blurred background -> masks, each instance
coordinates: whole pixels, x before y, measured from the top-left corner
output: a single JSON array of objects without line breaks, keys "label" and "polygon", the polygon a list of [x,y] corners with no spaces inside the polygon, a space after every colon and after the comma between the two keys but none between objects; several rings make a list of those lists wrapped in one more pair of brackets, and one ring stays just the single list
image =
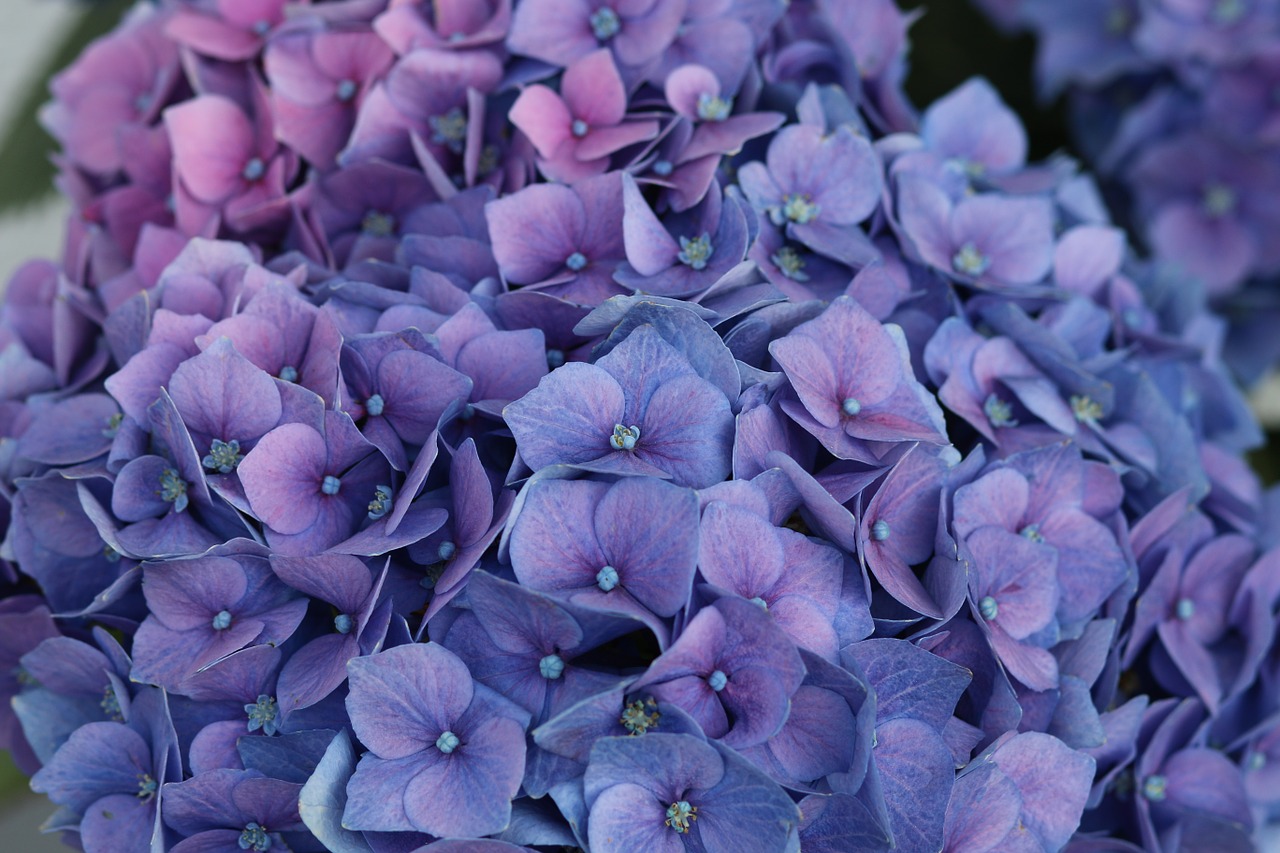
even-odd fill
[{"label": "blurred background", "polygon": [[[53,141],[38,125],[37,110],[47,99],[48,78],[73,60],[93,38],[112,29],[132,0],[4,0],[0,5],[0,292],[16,268],[32,257],[59,257],[68,206],[54,190]],[[926,106],[974,74],[987,77],[1028,127],[1032,158],[1040,159],[1060,149],[1073,153],[1060,104],[1041,105],[1035,98],[1031,68],[1034,44],[1028,36],[1012,38],[995,30],[963,0],[898,0],[904,8],[928,9],[912,29],[912,70],[906,86],[915,104]],[[0,751],[0,850],[28,853],[56,853],[67,850],[55,836],[42,836],[37,828],[55,808],[44,798],[30,792],[25,779]],[[1269,448],[1280,447],[1280,381],[1274,378],[1253,393],[1255,409],[1268,429]],[[1268,449],[1253,454],[1254,465],[1269,485],[1280,479],[1280,452]],[[1270,834],[1264,849],[1280,852],[1279,832]]]}]

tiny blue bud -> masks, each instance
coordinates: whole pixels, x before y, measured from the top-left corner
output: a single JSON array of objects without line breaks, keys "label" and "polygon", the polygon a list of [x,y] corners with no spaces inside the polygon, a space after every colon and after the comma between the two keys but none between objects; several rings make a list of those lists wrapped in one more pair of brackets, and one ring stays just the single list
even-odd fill
[{"label": "tiny blue bud", "polygon": [[385,485],[378,485],[375,489],[374,497],[367,506],[367,517],[371,520],[376,520],[385,516],[392,507],[392,492],[390,487]]},{"label": "tiny blue bud", "polygon": [[851,417],[858,415],[861,410],[861,403],[855,398],[850,397],[843,400],[841,405],[841,409],[844,414]]},{"label": "tiny blue bud", "polygon": [[952,265],[956,272],[971,276],[979,276],[989,268],[991,262],[972,242],[967,242],[953,255]]},{"label": "tiny blue bud", "polygon": [[460,744],[460,740],[455,734],[450,731],[446,731],[438,737],[435,745],[442,753],[449,754],[453,752]]},{"label": "tiny blue bud", "polygon": [[779,226],[788,220],[797,224],[806,224],[816,219],[821,211],[820,206],[811,202],[809,194],[791,193],[783,197],[781,208],[771,217]]},{"label": "tiny blue bud", "polygon": [[326,475],[323,480],[321,486],[321,492],[326,495],[331,496],[337,495],[341,487],[341,480],[337,477],[330,475]]},{"label": "tiny blue bud", "polygon": [[757,596],[750,599],[751,602],[756,604],[766,611],[768,610],[768,603],[761,597]]},{"label": "tiny blue bud", "polygon": [[138,799],[144,802],[148,802],[154,798],[159,786],[156,780],[149,774],[144,773],[137,776],[138,784],[138,789],[135,795]]},{"label": "tiny blue bud", "polygon": [[683,834],[689,831],[690,822],[696,819],[697,807],[691,806],[689,802],[682,800],[671,804],[666,811],[666,818],[664,824],[679,833]]},{"label": "tiny blue bud", "polygon": [[264,176],[266,169],[265,165],[260,158],[254,157],[247,162],[242,171],[242,176],[246,181],[255,182],[259,180]]},{"label": "tiny blue bud", "polygon": [[620,31],[621,21],[615,10],[607,6],[603,6],[591,14],[589,21],[594,35],[598,41],[603,42],[610,40]]},{"label": "tiny blue bud", "polygon": [[989,595],[982,598],[979,603],[979,610],[984,620],[989,621],[994,620],[998,615],[998,604],[995,598]]},{"label": "tiny blue bud", "polygon": [[596,574],[596,581],[599,588],[604,592],[608,592],[617,587],[620,581],[619,575],[617,571],[614,567],[606,565]]},{"label": "tiny blue bud", "polygon": [[674,166],[672,162],[668,160],[663,159],[654,162],[652,169],[655,174],[661,177],[669,176],[674,170]]},{"label": "tiny blue bud", "polygon": [[1018,422],[1013,416],[1013,409],[1011,404],[1003,400],[993,392],[984,401],[983,409],[991,425],[996,428],[1009,427],[1016,427]]},{"label": "tiny blue bud", "polygon": [[547,363],[549,368],[554,369],[562,366],[565,362],[565,354],[561,349],[547,349],[546,357]]},{"label": "tiny blue bud", "polygon": [[341,613],[334,617],[334,626],[336,631],[341,634],[349,634],[354,625],[354,621],[350,615],[345,613]]},{"label": "tiny blue bud", "polygon": [[175,512],[180,513],[188,507],[187,484],[181,477],[179,472],[172,468],[166,468],[161,472],[160,483],[160,488],[157,493],[164,501],[172,503]]},{"label": "tiny blue bud", "polygon": [[228,442],[224,442],[218,439],[212,439],[209,454],[202,458],[202,465],[207,469],[228,475],[238,464],[242,457],[240,453],[240,446],[237,440],[232,440]]},{"label": "tiny blue bud", "polygon": [[722,691],[727,684],[727,675],[722,671],[717,669],[707,678],[707,682],[713,691],[718,692]]},{"label": "tiny blue bud", "polygon": [[272,841],[265,827],[255,822],[250,822],[244,828],[238,840],[238,846],[244,850],[251,850],[255,853],[261,853],[270,849]]},{"label": "tiny blue bud", "polygon": [[640,428],[634,424],[630,427],[625,427],[620,424],[615,424],[614,431],[610,438],[610,444],[614,449],[629,451],[634,450],[640,437]]},{"label": "tiny blue bud", "polygon": [[374,394],[365,401],[365,408],[368,415],[376,417],[383,414],[385,403],[384,398],[379,394]]},{"label": "tiny blue bud", "polygon": [[585,137],[589,131],[589,125],[583,119],[575,119],[571,125],[571,132],[574,137],[580,138]]},{"label": "tiny blue bud", "polygon": [[1261,752],[1252,752],[1245,763],[1245,768],[1250,771],[1258,771],[1267,765],[1267,756]]},{"label": "tiny blue bud", "polygon": [[1019,532],[1021,536],[1035,543],[1044,543],[1044,537],[1040,532],[1040,528],[1039,524],[1032,523],[1025,526]]},{"label": "tiny blue bud", "polygon": [[703,120],[717,122],[727,119],[732,112],[733,98],[721,98],[708,92],[704,92],[699,95],[696,108],[698,117]]},{"label": "tiny blue bud", "polygon": [[1153,802],[1158,802],[1166,799],[1167,779],[1165,776],[1158,774],[1152,774],[1144,780],[1142,788],[1142,793],[1145,798]]},{"label": "tiny blue bud", "polygon": [[878,520],[872,525],[871,532],[873,540],[882,542],[890,538],[891,532],[889,523],[883,520]]},{"label": "tiny blue bud", "polygon": [[790,246],[784,246],[769,259],[776,266],[783,275],[789,279],[802,283],[808,281],[810,277],[803,271],[806,264],[804,259],[796,249]]},{"label": "tiny blue bud", "polygon": [[539,671],[543,678],[550,680],[558,679],[563,674],[565,667],[565,662],[558,654],[549,654],[541,659],[539,663]]},{"label": "tiny blue bud", "polygon": [[295,366],[287,365],[282,367],[277,377],[283,381],[292,383],[297,382],[299,375]]},{"label": "tiny blue bud", "polygon": [[576,272],[580,271],[586,267],[588,263],[588,259],[580,252],[575,252],[568,256],[565,261],[565,266],[572,271]]},{"label": "tiny blue bud", "polygon": [[227,629],[232,624],[232,614],[228,611],[224,609],[217,613],[212,620],[212,627],[219,631]]},{"label": "tiny blue bud", "polygon": [[253,32],[260,37],[267,35],[270,31],[272,27],[270,22],[264,19],[260,19],[253,24],[252,27]]},{"label": "tiny blue bud", "polygon": [[1193,600],[1184,597],[1179,600],[1176,605],[1176,614],[1178,619],[1184,621],[1190,620],[1194,616],[1195,610],[1195,604]]},{"label": "tiny blue bud", "polygon": [[437,553],[438,559],[442,562],[446,562],[451,559],[456,553],[457,549],[456,544],[449,540],[445,540],[440,543],[437,549]]},{"label": "tiny blue bud", "polygon": [[277,734],[278,705],[274,697],[266,694],[260,694],[255,703],[243,705],[248,717],[248,731],[252,732],[260,729],[268,736]]},{"label": "tiny blue bud", "polygon": [[678,260],[695,270],[701,270],[705,269],[709,260],[715,251],[708,233],[704,233],[700,236],[691,240],[685,237],[678,238],[681,249],[677,256]]},{"label": "tiny blue bud", "polygon": [[349,102],[354,98],[358,90],[358,85],[354,80],[348,79],[344,79],[338,83],[335,94],[337,99],[342,102]]}]

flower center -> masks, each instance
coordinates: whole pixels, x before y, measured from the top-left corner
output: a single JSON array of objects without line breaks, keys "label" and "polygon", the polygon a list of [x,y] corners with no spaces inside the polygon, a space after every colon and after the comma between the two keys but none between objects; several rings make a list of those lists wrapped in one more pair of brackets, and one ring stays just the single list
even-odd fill
[{"label": "flower center", "polygon": [[1150,801],[1157,802],[1164,800],[1167,792],[1167,778],[1159,774],[1154,774],[1147,777],[1143,782],[1142,791],[1143,796]]},{"label": "flower center", "polygon": [[691,239],[684,237],[679,238],[681,250],[677,257],[683,263],[695,270],[703,270],[714,251],[709,234],[704,232],[701,236]]},{"label": "flower center", "polygon": [[1179,620],[1186,621],[1191,619],[1195,613],[1195,605],[1194,601],[1185,597],[1179,600],[1176,605],[1176,615]]},{"label": "flower center", "polygon": [[1237,205],[1237,196],[1234,190],[1230,187],[1220,183],[1211,183],[1204,187],[1202,198],[1203,211],[1212,218],[1222,218],[1232,213]]},{"label": "flower center", "polygon": [[440,751],[445,754],[451,754],[460,744],[460,740],[455,734],[447,730],[440,735],[435,744]]},{"label": "flower center", "polygon": [[952,262],[953,267],[956,271],[969,276],[978,276],[985,272],[990,266],[990,260],[971,242],[967,242],[953,255]]},{"label": "flower center", "polygon": [[124,416],[120,411],[111,415],[106,421],[106,425],[102,431],[102,435],[107,438],[114,438],[118,433],[119,429],[123,422]]},{"label": "flower center", "polygon": [[397,226],[396,218],[390,214],[375,210],[371,210],[363,217],[361,228],[363,234],[375,237],[388,237],[395,234]]},{"label": "flower center", "polygon": [[856,398],[850,397],[844,399],[841,404],[841,410],[847,417],[853,417],[859,414],[861,410],[861,404]]},{"label": "flower center", "polygon": [[429,117],[428,122],[433,132],[432,141],[447,148],[455,153],[462,153],[466,143],[468,121],[466,116],[460,107],[455,107],[443,115]]},{"label": "flower center", "polygon": [[354,98],[358,90],[358,85],[353,79],[344,79],[337,84],[335,95],[338,100],[342,102],[349,102]]},{"label": "flower center", "polygon": [[378,417],[383,414],[385,406],[385,401],[380,394],[374,394],[366,400],[365,405],[366,413],[370,416]]},{"label": "flower center", "polygon": [[617,571],[614,567],[606,565],[597,572],[596,579],[597,585],[603,592],[609,592],[618,586],[620,582],[620,578]]},{"label": "flower center", "polygon": [[579,138],[583,138],[589,132],[590,128],[587,122],[581,119],[575,119],[571,125],[571,132],[574,137]]},{"label": "flower center", "polygon": [[799,224],[806,224],[816,219],[821,209],[819,205],[813,203],[809,195],[801,193],[792,193],[784,196],[782,200],[781,213],[782,221],[778,221],[775,217],[775,224],[781,225],[785,221],[790,221]]},{"label": "flower center", "polygon": [[1104,413],[1101,405],[1086,395],[1073,395],[1069,401],[1075,417],[1079,422],[1093,424],[1102,418]]},{"label": "flower center", "polygon": [[265,36],[271,31],[271,24],[268,20],[260,19],[252,25],[252,31],[261,38]]},{"label": "flower center", "polygon": [[138,790],[135,795],[140,800],[147,802],[154,798],[158,789],[158,782],[149,774],[144,773],[137,776],[138,784]]},{"label": "flower center", "polygon": [[612,447],[617,450],[623,450],[630,451],[634,450],[640,437],[640,428],[635,425],[629,427],[625,427],[620,424],[616,424],[609,440]]},{"label": "flower center", "polygon": [[445,540],[440,543],[437,549],[437,553],[438,559],[442,562],[448,562],[456,553],[457,549],[456,544],[449,540]]},{"label": "flower center", "polygon": [[757,596],[750,599],[751,602],[757,605],[763,609],[763,610],[768,611],[768,604],[761,596]]},{"label": "flower center", "polygon": [[334,617],[334,627],[337,632],[344,635],[350,633],[354,626],[354,620],[349,614],[341,613]]},{"label": "flower center", "polygon": [[283,381],[293,383],[298,380],[299,375],[296,367],[289,365],[285,365],[281,369],[277,377]]},{"label": "flower center", "polygon": [[224,442],[218,439],[212,439],[209,454],[202,458],[202,465],[207,469],[216,471],[222,474],[229,474],[236,466],[241,459],[240,446],[237,440],[232,440],[228,442]]},{"label": "flower center", "polygon": [[265,735],[275,735],[277,731],[278,706],[275,698],[266,694],[260,694],[255,703],[247,704],[243,706],[248,716],[248,731],[252,732],[261,729]]},{"label": "flower center", "polygon": [[671,803],[666,812],[665,825],[680,833],[688,833],[691,820],[696,820],[697,807],[692,806],[686,801],[683,800]]},{"label": "flower center", "polygon": [[656,709],[656,702],[650,698],[643,701],[639,700],[632,702],[625,707],[619,719],[620,724],[627,729],[630,736],[644,735],[649,728],[657,728],[661,714],[655,710],[651,711],[646,710],[651,708]]},{"label": "flower center", "polygon": [[565,668],[565,662],[558,654],[550,654],[543,657],[539,663],[539,671],[543,678],[550,680],[554,680],[561,677]]},{"label": "flower center", "polygon": [[244,850],[250,850],[261,853],[270,849],[273,840],[267,835],[266,828],[255,822],[250,822],[244,828],[238,840],[238,846]]},{"label": "flower center", "polygon": [[979,610],[984,620],[989,621],[993,620],[997,618],[999,609],[998,604],[995,598],[989,595],[982,598],[979,604]]},{"label": "flower center", "polygon": [[733,105],[733,98],[723,98],[708,92],[704,92],[699,95],[697,106],[697,116],[704,121],[713,121],[717,122],[725,120],[731,113]]},{"label": "flower center", "polygon": [[159,495],[162,500],[173,504],[174,511],[180,513],[188,507],[187,484],[181,477],[178,471],[172,468],[166,468],[161,472]]},{"label": "flower center", "polygon": [[229,611],[224,609],[218,612],[212,619],[212,627],[216,630],[221,631],[229,628],[232,623],[233,616]]},{"label": "flower center", "polygon": [[266,169],[265,165],[260,158],[254,157],[247,162],[244,167],[242,173],[242,177],[249,182],[255,182],[259,180],[264,176]]},{"label": "flower center", "polygon": [[727,684],[727,675],[722,671],[717,669],[707,678],[707,682],[711,689],[717,693],[723,690]]},{"label": "flower center", "polygon": [[340,478],[330,475],[326,475],[323,480],[321,486],[321,492],[326,495],[330,496],[334,496],[339,493],[341,486],[341,482]]},{"label": "flower center", "polygon": [[391,508],[392,496],[391,486],[379,485],[375,489],[374,498],[369,503],[367,509],[367,515],[370,520],[376,520],[385,516]]},{"label": "flower center", "polygon": [[123,718],[122,709],[113,686],[109,683],[104,690],[103,697],[100,701],[100,707],[106,716],[113,721],[123,722]]},{"label": "flower center", "polygon": [[562,366],[565,362],[565,355],[563,351],[555,348],[547,349],[546,356],[546,360],[549,368],[554,369]]},{"label": "flower center", "polygon": [[619,16],[611,7],[602,7],[591,14],[589,20],[593,33],[599,42],[605,42],[613,38],[620,31],[621,23]]},{"label": "flower center", "polygon": [[588,265],[588,260],[584,254],[575,251],[565,259],[565,266],[569,268],[571,271],[578,272],[584,269]]},{"label": "flower center", "polygon": [[1018,422],[1012,417],[1013,413],[1012,405],[993,393],[984,400],[983,409],[991,425],[997,428],[1018,426]]},{"label": "flower center", "polygon": [[674,170],[674,166],[671,161],[663,159],[656,161],[653,165],[652,169],[655,174],[661,177],[669,176]]},{"label": "flower center", "polygon": [[787,278],[799,282],[805,282],[809,280],[809,276],[803,271],[806,264],[804,259],[793,247],[785,246],[769,258]]},{"label": "flower center", "polygon": [[1020,535],[1030,541],[1037,543],[1044,543],[1044,538],[1040,531],[1040,525],[1033,523],[1025,526],[1019,531]]},{"label": "flower center", "polygon": [[889,523],[883,520],[878,520],[872,525],[871,532],[873,540],[882,542],[890,538],[891,532]]}]

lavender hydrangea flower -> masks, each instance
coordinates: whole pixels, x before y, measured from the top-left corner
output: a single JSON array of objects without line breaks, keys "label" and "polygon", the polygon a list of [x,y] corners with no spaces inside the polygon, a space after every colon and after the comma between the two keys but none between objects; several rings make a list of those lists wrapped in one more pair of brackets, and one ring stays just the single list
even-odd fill
[{"label": "lavender hydrangea flower", "polygon": [[588,834],[593,851],[653,850],[668,853],[694,849],[787,849],[794,838],[799,819],[798,810],[782,790],[730,750],[690,735],[649,734],[638,738],[602,738],[593,749],[584,782],[589,810]]},{"label": "lavender hydrangea flower", "polygon": [[503,414],[517,442],[522,459],[535,470],[560,462],[599,472],[664,476],[683,486],[704,487],[726,478],[730,467],[729,449],[732,439],[732,416],[726,395],[696,373],[690,363],[651,326],[642,326],[593,365],[570,363],[548,374],[533,391],[505,408]]},{"label": "lavender hydrangea flower", "polygon": [[629,477],[611,485],[593,481],[545,480],[531,484],[510,532],[511,563],[519,582],[527,586],[565,597],[572,601],[647,618],[672,616],[688,603],[698,551],[697,535],[684,532],[697,528],[698,507],[695,493],[650,477]]},{"label": "lavender hydrangea flower", "polygon": [[524,769],[525,748],[524,731],[530,715],[483,685],[475,684],[462,661],[438,644],[432,643],[397,647],[369,657],[354,658],[348,665],[351,690],[346,703],[356,735],[369,749],[349,783],[343,825],[356,830],[425,832],[443,837],[474,837],[500,832],[507,824]]},{"label": "lavender hydrangea flower", "polygon": [[184,853],[199,851],[216,851],[226,853],[239,850],[265,851],[284,841],[280,833],[303,829],[297,806],[300,785],[268,777],[259,772],[247,770],[214,769],[184,781],[166,786],[165,823],[184,838],[171,849]]},{"label": "lavender hydrangea flower", "polygon": [[941,411],[931,394],[915,379],[900,329],[880,324],[850,297],[840,297],[819,317],[795,328],[790,334],[771,343],[769,349],[791,382],[804,408],[783,404],[784,410],[821,441],[835,456],[876,461],[877,456],[869,453],[866,442],[921,440],[942,444],[946,441]]},{"label": "lavender hydrangea flower", "polygon": [[531,0],[517,5],[507,45],[511,51],[564,67],[604,45],[614,54],[622,66],[642,66],[659,55],[675,37],[686,5],[678,0],[554,0]]}]

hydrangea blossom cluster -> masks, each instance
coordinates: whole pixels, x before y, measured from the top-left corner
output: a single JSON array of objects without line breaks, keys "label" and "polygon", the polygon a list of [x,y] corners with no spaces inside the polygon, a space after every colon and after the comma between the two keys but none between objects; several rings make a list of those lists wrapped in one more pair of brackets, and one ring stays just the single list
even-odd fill
[{"label": "hydrangea blossom cluster", "polygon": [[1112,188],[1129,225],[1182,288],[1198,287],[1224,305],[1237,322],[1229,359],[1242,376],[1254,377],[1280,359],[1280,348],[1269,333],[1277,318],[1276,280],[1280,270],[1280,246],[1273,236],[1280,227],[1280,85],[1280,6],[1252,0],[1086,0],[1067,4],[1048,0],[976,0],[1004,28],[1030,30],[1038,40],[1036,63],[1041,93],[1048,99],[1067,92],[1077,141]]},{"label": "hydrangea blossom cluster", "polygon": [[58,808],[46,827],[87,851],[683,851],[1245,850],[1277,812],[1280,566],[1273,509],[1243,458],[1260,434],[1219,359],[1224,321],[1174,294],[1108,220],[1093,183],[1068,163],[1029,164],[1021,124],[981,79],[919,113],[901,93],[909,19],[888,0],[439,0],[223,1],[142,5],[57,80],[45,120],[63,145],[61,184],[75,206],[60,262],[31,262],[10,281],[0,319],[0,550],[3,743]]}]

